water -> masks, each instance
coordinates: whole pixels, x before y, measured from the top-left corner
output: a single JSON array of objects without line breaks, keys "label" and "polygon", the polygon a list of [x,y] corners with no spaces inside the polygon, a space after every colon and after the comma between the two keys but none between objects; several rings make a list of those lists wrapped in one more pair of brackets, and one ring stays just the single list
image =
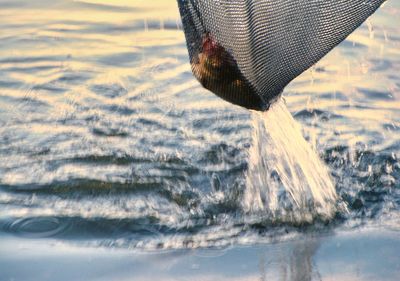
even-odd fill
[{"label": "water", "polygon": [[[400,208],[400,103],[400,58],[397,18],[400,13],[400,5],[391,0],[364,25],[313,68],[291,83],[284,93],[285,105],[282,101],[263,117],[224,102],[200,87],[191,74],[183,34],[175,1],[87,1],[54,0],[37,2],[0,0],[0,153],[0,232],[26,238],[54,238],[62,242],[86,245],[145,249],[203,247],[225,247],[231,245],[280,240],[308,233],[330,232],[339,229],[359,229],[366,225],[399,230]],[[300,125],[293,121],[285,106]]]},{"label": "water", "polygon": [[334,185],[327,169],[303,137],[300,128],[287,109],[283,101],[279,100],[266,112],[254,112],[254,117],[253,143],[250,149],[249,165],[246,177],[247,181],[243,201],[245,208],[248,212],[267,212],[272,221],[284,221],[290,223],[298,223],[311,222],[317,217],[329,220],[334,215],[337,197]]}]

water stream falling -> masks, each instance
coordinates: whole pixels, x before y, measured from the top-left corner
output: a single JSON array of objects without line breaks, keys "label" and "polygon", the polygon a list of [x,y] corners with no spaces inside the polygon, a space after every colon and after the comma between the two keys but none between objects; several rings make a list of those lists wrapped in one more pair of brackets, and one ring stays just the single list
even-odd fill
[{"label": "water stream falling", "polygon": [[316,216],[326,219],[333,215],[335,208],[335,202],[337,198],[334,185],[326,167],[321,161],[316,153],[306,141],[301,132],[301,127],[293,118],[286,106],[284,100],[281,99],[266,112],[253,112],[252,115],[254,128],[253,133],[253,144],[249,152],[249,165],[246,190],[243,203],[244,209],[250,212],[266,211],[273,220],[297,223],[312,221]]}]

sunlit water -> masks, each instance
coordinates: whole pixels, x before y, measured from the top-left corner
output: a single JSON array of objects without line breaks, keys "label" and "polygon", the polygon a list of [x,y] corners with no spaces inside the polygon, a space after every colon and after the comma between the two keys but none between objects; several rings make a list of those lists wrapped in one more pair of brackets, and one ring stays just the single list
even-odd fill
[{"label": "sunlit water", "polygon": [[246,210],[252,213],[261,212],[260,217],[267,215],[273,222],[277,221],[291,223],[297,223],[312,222],[317,216],[327,220],[333,217],[337,197],[333,182],[325,166],[320,160],[315,152],[305,140],[301,133],[300,127],[293,118],[283,101],[279,100],[266,112],[254,112],[253,144],[249,150],[247,178],[243,201]]},{"label": "sunlit water", "polygon": [[[280,239],[310,231],[321,232],[344,228],[358,228],[366,224],[399,229],[400,209],[400,128],[400,40],[397,19],[400,14],[400,5],[395,1],[390,1],[364,25],[319,63],[290,84],[284,93],[285,102],[281,101],[263,116],[226,103],[200,87],[191,74],[184,38],[175,1],[73,1],[63,0],[41,1],[0,1],[0,196],[0,231],[26,237],[50,237],[77,243],[138,248],[168,248],[225,246],[235,243],[250,243]],[[293,121],[285,106],[299,123]]]}]

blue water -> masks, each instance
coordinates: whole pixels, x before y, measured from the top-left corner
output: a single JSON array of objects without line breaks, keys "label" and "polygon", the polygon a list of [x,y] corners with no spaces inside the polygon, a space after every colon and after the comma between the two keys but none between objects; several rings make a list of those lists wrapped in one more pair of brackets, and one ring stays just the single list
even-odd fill
[{"label": "blue water", "polygon": [[400,39],[397,18],[400,14],[400,4],[390,0],[359,29],[314,67],[293,81],[284,92],[286,106],[301,126],[304,137],[322,159],[334,184],[338,197],[328,218],[310,209],[310,216],[303,220],[291,220],[265,209],[246,208],[243,202],[248,202],[249,172],[253,166],[251,152],[254,145],[263,146],[262,139],[254,139],[255,124],[250,111],[224,102],[202,88],[192,76],[176,3],[172,0],[147,3],[143,1],[8,1],[0,0],[0,163],[0,232],[30,238],[54,238],[67,242],[131,248],[175,248],[224,246],[282,239],[306,232],[330,232],[339,229],[357,229],[365,225],[400,230]]}]

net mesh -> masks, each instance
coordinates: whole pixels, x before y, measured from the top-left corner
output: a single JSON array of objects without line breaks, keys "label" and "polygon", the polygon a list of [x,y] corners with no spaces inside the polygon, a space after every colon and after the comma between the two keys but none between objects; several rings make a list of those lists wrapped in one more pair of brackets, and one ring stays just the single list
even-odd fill
[{"label": "net mesh", "polygon": [[285,86],[297,76],[314,64],[344,39],[381,5],[386,0],[178,0],[193,73],[203,86],[229,102],[251,109],[264,110],[269,109],[269,104],[281,94]]}]

